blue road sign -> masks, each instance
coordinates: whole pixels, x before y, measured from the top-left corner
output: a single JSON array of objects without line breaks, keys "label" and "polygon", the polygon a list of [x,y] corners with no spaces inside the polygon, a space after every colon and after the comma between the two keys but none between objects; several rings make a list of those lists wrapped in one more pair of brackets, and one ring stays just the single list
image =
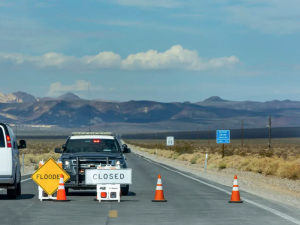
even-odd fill
[{"label": "blue road sign", "polygon": [[216,133],[216,140],[217,138],[216,142],[219,143],[230,143],[230,130],[217,130]]}]

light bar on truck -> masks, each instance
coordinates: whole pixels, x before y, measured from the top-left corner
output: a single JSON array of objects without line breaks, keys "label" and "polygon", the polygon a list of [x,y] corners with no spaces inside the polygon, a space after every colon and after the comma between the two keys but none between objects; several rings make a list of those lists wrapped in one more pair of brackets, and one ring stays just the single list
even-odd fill
[{"label": "light bar on truck", "polygon": [[79,135],[108,135],[113,136],[113,133],[111,132],[72,132],[72,136]]}]

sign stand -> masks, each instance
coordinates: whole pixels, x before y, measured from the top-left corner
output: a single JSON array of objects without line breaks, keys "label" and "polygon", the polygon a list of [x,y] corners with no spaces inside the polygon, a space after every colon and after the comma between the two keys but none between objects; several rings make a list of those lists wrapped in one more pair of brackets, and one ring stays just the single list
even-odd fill
[{"label": "sign stand", "polygon": [[[104,201],[109,201],[116,200],[119,202],[120,202],[121,194],[120,195],[121,191],[120,184],[97,184],[97,199],[99,202]],[[104,193],[106,194],[101,194]]]},{"label": "sign stand", "polygon": [[[121,195],[121,191],[120,184],[97,184],[96,188],[97,190],[97,199],[99,202],[104,201],[116,201],[120,202]],[[101,163],[97,168],[98,170],[103,169],[120,169],[120,165],[118,165],[114,167],[110,165],[106,165],[105,167],[101,167]]]},{"label": "sign stand", "polygon": [[116,201],[120,202],[122,196],[121,189],[121,185],[126,184],[132,184],[132,168],[121,168],[120,162],[116,162],[115,166],[109,165],[108,164],[103,166],[100,165],[96,167],[98,168],[86,170],[85,179],[85,185],[96,185],[97,197],[95,200],[100,202],[105,201]]},{"label": "sign stand", "polygon": [[[47,200],[56,200],[57,197],[52,195],[48,195],[38,184],[39,199],[40,201]],[[43,160],[39,162],[39,169],[44,163],[44,161]],[[58,161],[57,163],[61,166],[62,166],[62,163]]]}]

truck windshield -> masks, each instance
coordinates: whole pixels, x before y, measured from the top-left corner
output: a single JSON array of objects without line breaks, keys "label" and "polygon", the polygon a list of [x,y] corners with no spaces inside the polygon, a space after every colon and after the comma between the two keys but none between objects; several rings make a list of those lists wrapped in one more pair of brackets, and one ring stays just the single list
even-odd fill
[{"label": "truck windshield", "polygon": [[87,152],[121,152],[121,151],[116,141],[117,140],[107,139],[69,139],[66,145],[66,148],[64,152],[68,153]]}]

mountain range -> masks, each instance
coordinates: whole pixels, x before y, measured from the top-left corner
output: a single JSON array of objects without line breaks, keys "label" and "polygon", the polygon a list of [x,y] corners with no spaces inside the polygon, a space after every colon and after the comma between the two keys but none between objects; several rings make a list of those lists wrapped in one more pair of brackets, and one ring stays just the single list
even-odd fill
[{"label": "mountain range", "polygon": [[56,125],[60,127],[78,128],[90,125],[96,129],[103,129],[104,126],[113,129],[120,127],[125,130],[132,131],[139,129],[146,130],[177,130],[207,128],[209,124],[212,129],[218,129],[224,125],[224,129],[230,129],[240,127],[242,118],[245,128],[251,128],[266,127],[266,123],[269,115],[274,116],[272,126],[279,127],[300,126],[300,102],[287,100],[282,101],[276,100],[264,102],[244,101],[233,101],[225,100],[217,96],[213,96],[203,101],[193,103],[189,102],[178,102],[166,103],[151,101],[130,101],[124,102],[108,101],[101,99],[97,99],[89,101],[83,99],[72,93],[67,93],[56,98],[45,97],[43,98],[35,97],[24,92],[16,92],[8,95],[0,93],[0,121],[11,123],[23,124]]}]

